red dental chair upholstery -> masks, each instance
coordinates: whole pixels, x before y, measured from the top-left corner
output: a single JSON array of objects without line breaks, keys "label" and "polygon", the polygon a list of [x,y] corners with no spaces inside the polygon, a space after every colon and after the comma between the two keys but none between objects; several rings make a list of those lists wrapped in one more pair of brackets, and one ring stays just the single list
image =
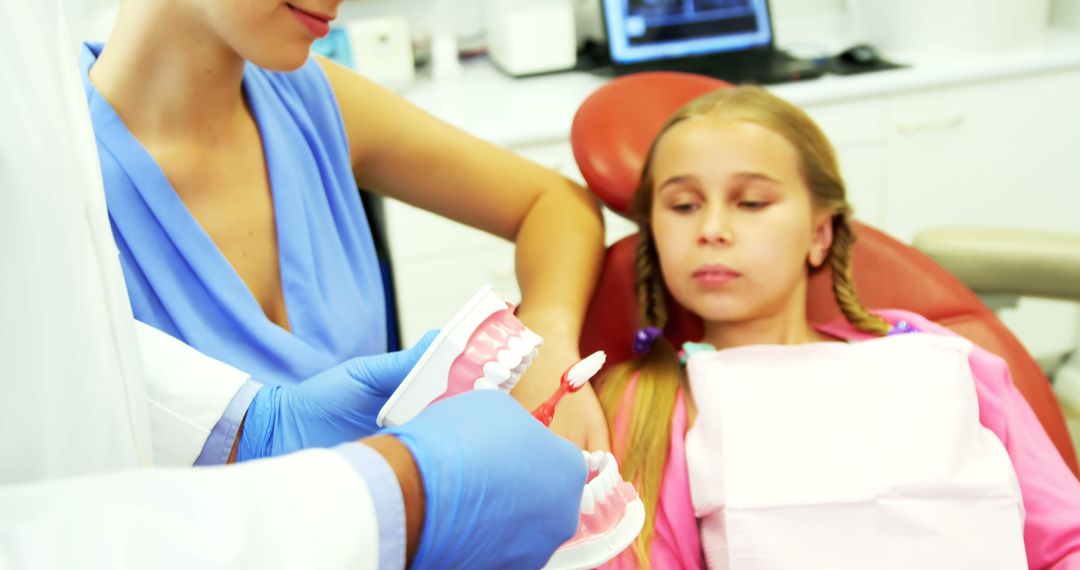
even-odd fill
[{"label": "red dental chair upholstery", "polygon": [[[1020,343],[972,291],[922,253],[868,226],[857,223],[857,239],[853,255],[858,294],[867,306],[911,310],[947,327],[1008,361],[1015,384],[1034,410],[1058,450],[1074,473],[1078,473],[1077,459],[1063,417],[1046,376]],[[678,108],[703,93],[730,85],[715,79],[682,73],[652,72],[619,78],[600,88],[580,106],[572,126],[572,144],[577,163],[590,189],[613,210],[626,213],[650,144],[668,117]],[[586,318],[581,341],[582,354],[605,349],[609,365],[632,358],[632,333],[638,326],[633,285],[636,236],[629,236],[608,248],[601,277]],[[822,323],[842,317],[831,291],[831,275],[826,270],[811,277],[808,310],[811,322]],[[701,322],[689,312],[671,306],[665,335],[675,343],[701,338]]]}]

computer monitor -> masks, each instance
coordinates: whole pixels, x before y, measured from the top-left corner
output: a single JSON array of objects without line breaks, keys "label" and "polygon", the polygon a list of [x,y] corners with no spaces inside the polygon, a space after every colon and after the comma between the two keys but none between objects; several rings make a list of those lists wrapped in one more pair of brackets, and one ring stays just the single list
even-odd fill
[{"label": "computer monitor", "polygon": [[773,48],[773,33],[767,0],[602,0],[603,11],[609,46],[608,50],[615,66],[628,65],[760,48]]}]

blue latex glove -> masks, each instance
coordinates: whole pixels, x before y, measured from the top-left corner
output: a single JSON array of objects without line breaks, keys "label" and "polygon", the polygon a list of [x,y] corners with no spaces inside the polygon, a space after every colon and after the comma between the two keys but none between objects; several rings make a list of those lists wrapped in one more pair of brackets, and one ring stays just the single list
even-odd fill
[{"label": "blue latex glove", "polygon": [[430,331],[412,348],[399,352],[355,358],[298,384],[289,386],[265,386],[259,389],[247,410],[238,448],[237,459],[241,461],[279,455],[312,447],[328,447],[370,435],[377,430],[376,419],[378,412],[434,339],[437,331]]},{"label": "blue latex glove", "polygon": [[507,394],[497,391],[482,390],[465,393],[433,404],[410,422],[383,432],[397,436],[411,451],[421,475],[425,492],[425,519],[413,568],[509,568],[534,569],[542,567],[558,547],[576,531],[587,468],[580,449],[549,431]]}]

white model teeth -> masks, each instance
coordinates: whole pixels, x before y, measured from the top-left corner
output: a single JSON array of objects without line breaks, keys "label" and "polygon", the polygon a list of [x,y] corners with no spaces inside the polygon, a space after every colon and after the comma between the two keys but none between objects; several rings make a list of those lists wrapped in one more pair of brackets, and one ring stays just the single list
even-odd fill
[{"label": "white model teeth", "polygon": [[497,361],[509,370],[512,370],[522,364],[523,359],[523,355],[514,352],[510,350],[500,350],[497,355]]},{"label": "white model teeth", "polygon": [[511,374],[509,369],[500,363],[492,361],[487,363],[483,367],[484,377],[497,386],[502,384],[510,379]]},{"label": "white model teeth", "polygon": [[605,491],[604,494],[605,497],[612,492],[619,482],[620,481],[620,477],[614,465],[614,462],[607,462],[604,466],[598,478],[603,482]]},{"label": "white model teeth", "polygon": [[596,479],[599,484],[600,491],[597,495],[597,499],[600,501],[604,500],[610,493],[614,486],[609,477],[605,476],[603,471],[600,476]]},{"label": "white model teeth", "polygon": [[485,378],[478,378],[474,383],[474,390],[495,390],[499,387]]},{"label": "white model teeth", "polygon": [[534,333],[530,330],[526,328],[522,330],[521,335],[523,340],[530,344],[534,348],[540,347],[543,343],[543,339],[539,336]]},{"label": "white model teeth", "polygon": [[591,471],[599,471],[603,464],[604,452],[600,451],[595,451],[587,455],[588,466]]},{"label": "white model teeth", "polygon": [[498,350],[493,359],[482,366],[483,376],[475,381],[475,389],[501,389],[508,392],[518,383],[529,366],[538,354],[537,347],[543,342],[541,337],[524,328],[520,332],[520,336],[514,335],[508,336],[505,348]]},{"label": "white model teeth", "polygon": [[517,385],[521,378],[521,374],[515,374],[511,376],[510,380],[502,385],[503,389],[508,392],[512,390]]},{"label": "white model teeth", "polygon": [[511,336],[508,340],[508,348],[515,353],[524,357],[533,351],[534,347],[517,336]]},{"label": "white model teeth", "polygon": [[592,488],[592,485],[588,485],[584,488],[580,508],[580,514],[592,514],[595,510],[596,502]]}]

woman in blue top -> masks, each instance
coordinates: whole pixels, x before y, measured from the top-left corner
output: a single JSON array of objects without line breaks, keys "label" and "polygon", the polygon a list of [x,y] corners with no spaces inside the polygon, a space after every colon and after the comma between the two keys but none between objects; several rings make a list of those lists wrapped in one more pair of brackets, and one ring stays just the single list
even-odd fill
[{"label": "woman in blue top", "polygon": [[[546,340],[544,350],[514,394],[530,409],[552,392],[562,370],[578,359],[578,335],[603,250],[602,225],[597,206],[584,190],[556,174],[452,128],[351,71],[308,53],[313,41],[326,33],[341,0],[125,0],[107,46],[86,45],[81,62],[104,175],[111,221],[136,317],[267,383],[293,384],[350,357],[386,351],[384,299],[372,240],[356,185],[516,241],[522,320]],[[562,404],[552,428],[580,445],[595,449],[608,447],[604,417],[590,389]]]}]

